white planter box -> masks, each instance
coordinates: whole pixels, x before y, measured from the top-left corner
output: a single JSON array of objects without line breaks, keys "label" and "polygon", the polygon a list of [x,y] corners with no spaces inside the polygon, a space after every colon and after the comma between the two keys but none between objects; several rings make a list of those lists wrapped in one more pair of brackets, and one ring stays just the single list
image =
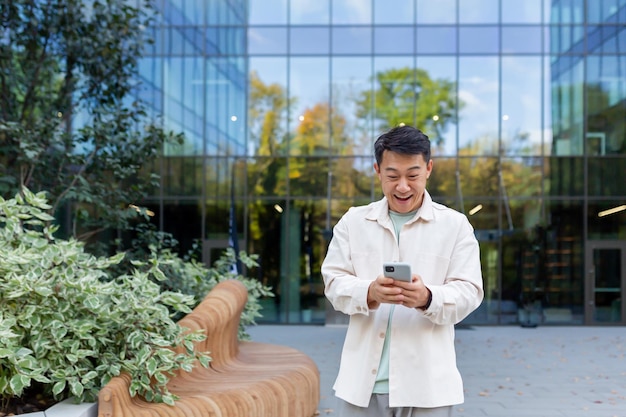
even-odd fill
[{"label": "white planter box", "polygon": [[98,411],[97,403],[88,403],[74,404],[72,397],[56,404],[44,411],[22,414],[15,417],[97,417]]}]

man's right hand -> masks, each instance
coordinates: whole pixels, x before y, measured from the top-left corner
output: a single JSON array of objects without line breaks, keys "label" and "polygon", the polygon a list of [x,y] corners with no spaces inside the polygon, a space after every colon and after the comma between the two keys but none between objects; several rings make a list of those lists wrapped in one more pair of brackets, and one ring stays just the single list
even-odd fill
[{"label": "man's right hand", "polygon": [[369,309],[376,309],[381,303],[402,304],[404,297],[402,294],[402,288],[395,285],[395,280],[387,277],[381,274],[373,281],[371,283],[368,289],[367,301]]}]

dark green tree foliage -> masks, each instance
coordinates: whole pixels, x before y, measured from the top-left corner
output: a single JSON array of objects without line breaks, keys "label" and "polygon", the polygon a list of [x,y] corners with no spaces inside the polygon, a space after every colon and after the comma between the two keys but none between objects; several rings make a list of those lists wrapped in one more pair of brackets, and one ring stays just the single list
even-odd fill
[{"label": "dark green tree foliage", "polygon": [[145,104],[139,100],[141,86],[137,74],[137,63],[147,39],[145,31],[154,15],[149,1],[103,0],[86,1],[74,0],[0,0],[0,196],[11,197],[24,186],[35,192],[45,191],[52,206],[51,213],[61,220],[65,234],[85,240],[107,229],[122,229],[142,210],[129,208],[130,204],[138,204],[151,188],[158,185],[158,176],[143,173],[142,168],[156,158],[163,142],[181,138],[163,130],[148,117]]},{"label": "dark green tree foliage", "polygon": [[443,79],[433,79],[424,69],[404,67],[390,69],[376,73],[374,77],[375,87],[373,91],[365,90],[357,102],[358,109],[357,116],[365,120],[373,119],[377,122],[380,130],[385,130],[402,123],[414,125],[425,131],[437,146],[444,142],[444,131],[448,124],[457,122],[456,111],[461,109],[465,104],[456,99],[456,86],[453,82]]}]

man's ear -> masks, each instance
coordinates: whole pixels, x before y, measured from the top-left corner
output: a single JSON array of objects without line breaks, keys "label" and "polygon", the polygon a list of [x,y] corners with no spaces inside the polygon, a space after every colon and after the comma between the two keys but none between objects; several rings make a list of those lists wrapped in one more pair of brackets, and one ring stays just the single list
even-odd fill
[{"label": "man's ear", "polygon": [[374,162],[374,168],[376,173],[379,174],[380,174],[380,168],[377,162]]}]

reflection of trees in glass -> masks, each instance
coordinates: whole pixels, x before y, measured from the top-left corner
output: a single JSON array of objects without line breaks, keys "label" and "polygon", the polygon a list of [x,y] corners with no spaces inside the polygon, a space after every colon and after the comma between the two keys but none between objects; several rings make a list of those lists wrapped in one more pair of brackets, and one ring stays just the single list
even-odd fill
[{"label": "reflection of trees in glass", "polygon": [[284,181],[280,181],[279,177],[286,167],[285,148],[287,106],[288,102],[286,89],[278,83],[265,84],[255,71],[250,73],[249,86],[249,130],[254,158],[247,162],[249,191],[251,197],[249,205],[249,235],[248,252],[258,254],[263,283],[273,287],[277,294],[276,303],[280,298],[280,267],[281,214],[273,207],[277,202],[274,198],[270,200],[265,198],[285,194]]},{"label": "reflection of trees in glass", "polygon": [[[526,139],[529,135],[521,134],[513,138],[511,144],[501,146],[500,158],[497,157],[499,151],[491,149],[498,142],[496,138],[488,137],[481,137],[459,150],[458,168],[456,159],[436,159],[433,174],[429,182],[429,188],[432,194],[451,196],[457,195],[456,170],[460,172],[462,196],[467,197],[499,197],[503,191],[501,188],[503,183],[508,195],[541,196],[541,171],[537,169],[537,165],[541,163],[541,159],[536,157],[522,158],[516,157],[514,149],[528,146]],[[500,172],[502,176],[502,184],[500,180]],[[540,143],[533,146],[541,147]]]},{"label": "reflection of trees in glass", "polygon": [[114,240],[118,232],[132,228],[138,218],[129,203],[138,204],[158,187],[159,177],[146,169],[156,160],[164,143],[181,141],[182,137],[163,129],[158,121],[148,116],[149,105],[137,95],[146,92],[139,87],[137,73],[146,41],[144,29],[154,22],[154,13],[149,5],[117,0],[90,2],[71,0],[60,2],[13,0],[0,5],[0,129],[0,195],[11,198],[24,187],[34,191],[46,191],[51,213],[57,215],[61,226],[59,233],[90,243],[90,250],[96,251],[98,242],[108,251],[121,249]]},{"label": "reflection of trees in glass", "polygon": [[259,156],[276,155],[278,151],[278,139],[285,135],[284,121],[286,117],[287,103],[287,95],[284,87],[276,83],[266,85],[259,77],[257,73],[253,71],[250,75],[249,102],[249,110],[250,134],[255,146],[255,154]]},{"label": "reflection of trees in glass", "polygon": [[463,105],[460,101],[457,105],[456,88],[455,83],[442,79],[432,79],[426,70],[406,67],[378,72],[375,76],[376,86],[374,91],[370,90],[364,91],[357,103],[358,107],[358,117],[379,122],[378,129],[384,130],[402,123],[411,124],[425,131],[436,145],[442,144],[444,140],[443,134],[448,124],[457,122],[457,113]]}]

